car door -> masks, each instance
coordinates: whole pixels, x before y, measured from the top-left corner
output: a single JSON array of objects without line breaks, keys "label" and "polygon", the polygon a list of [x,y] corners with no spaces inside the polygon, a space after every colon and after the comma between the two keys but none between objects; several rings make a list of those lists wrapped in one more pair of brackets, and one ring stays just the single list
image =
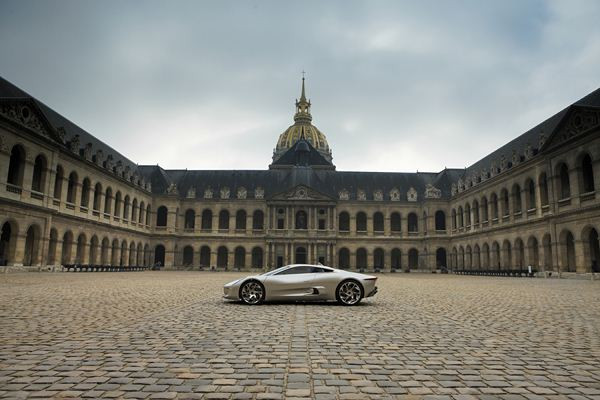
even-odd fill
[{"label": "car door", "polygon": [[268,277],[265,281],[266,295],[269,300],[275,300],[296,299],[314,296],[312,286],[312,282],[314,278],[314,274],[311,266],[295,266]]}]

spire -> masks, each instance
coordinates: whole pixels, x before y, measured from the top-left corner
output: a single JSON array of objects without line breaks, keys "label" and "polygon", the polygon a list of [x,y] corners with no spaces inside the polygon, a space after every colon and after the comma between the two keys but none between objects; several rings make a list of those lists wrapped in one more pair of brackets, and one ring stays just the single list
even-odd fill
[{"label": "spire", "polygon": [[293,119],[297,122],[306,122],[310,123],[312,117],[310,113],[310,109],[311,105],[310,101],[306,99],[305,88],[305,79],[304,75],[305,73],[303,70],[301,96],[299,100],[296,100],[296,113]]}]

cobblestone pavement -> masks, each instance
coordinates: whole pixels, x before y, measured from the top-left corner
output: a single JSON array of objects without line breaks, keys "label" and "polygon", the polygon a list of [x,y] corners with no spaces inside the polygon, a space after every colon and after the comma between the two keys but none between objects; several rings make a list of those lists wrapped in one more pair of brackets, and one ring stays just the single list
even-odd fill
[{"label": "cobblestone pavement", "polygon": [[124,273],[37,273],[0,275],[0,397],[200,399],[278,399],[287,398],[346,399],[404,398],[409,399],[600,399],[600,282],[585,281],[451,276],[416,274],[387,274],[379,276],[379,295],[354,308],[327,304],[275,304],[251,307],[222,301],[222,285],[242,274],[234,273],[164,272]]}]

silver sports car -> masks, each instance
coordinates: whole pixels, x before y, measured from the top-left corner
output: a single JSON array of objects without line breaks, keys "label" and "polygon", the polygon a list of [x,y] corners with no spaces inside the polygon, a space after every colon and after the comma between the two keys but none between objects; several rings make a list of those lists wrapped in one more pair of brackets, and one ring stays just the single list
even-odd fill
[{"label": "silver sports car", "polygon": [[258,275],[242,278],[226,284],[224,288],[224,298],[231,300],[240,300],[249,305],[259,304],[264,301],[279,300],[316,301],[336,300],[341,304],[349,306],[358,304],[365,297],[371,297],[377,293],[376,281],[378,277],[333,268],[320,265],[295,264],[286,266]]}]

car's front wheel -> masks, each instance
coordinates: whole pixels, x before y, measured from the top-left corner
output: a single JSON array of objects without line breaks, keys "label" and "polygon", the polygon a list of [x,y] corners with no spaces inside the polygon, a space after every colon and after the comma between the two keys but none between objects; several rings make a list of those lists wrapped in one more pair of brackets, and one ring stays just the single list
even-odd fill
[{"label": "car's front wheel", "polygon": [[250,305],[254,305],[262,303],[265,297],[265,291],[264,287],[260,282],[253,280],[243,283],[240,289],[240,299],[246,304]]},{"label": "car's front wheel", "polygon": [[358,304],[362,299],[364,295],[362,286],[357,281],[351,280],[346,280],[339,284],[336,291],[336,295],[337,301],[341,304],[346,306],[350,306]]}]

